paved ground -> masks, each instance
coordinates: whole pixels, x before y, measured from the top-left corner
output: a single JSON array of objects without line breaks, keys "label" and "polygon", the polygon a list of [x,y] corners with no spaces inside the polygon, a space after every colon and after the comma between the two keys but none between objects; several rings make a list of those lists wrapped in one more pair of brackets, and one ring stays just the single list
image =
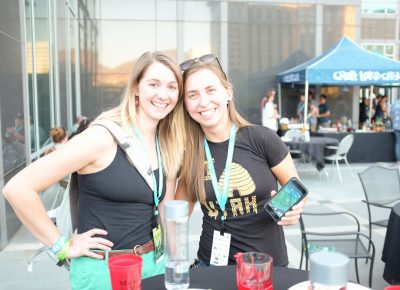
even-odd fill
[{"label": "paved ground", "polygon": [[[27,270],[27,261],[41,246],[22,226],[10,243],[0,254],[0,289],[31,290],[69,289],[68,273],[65,269],[56,267],[52,261],[46,256],[34,265],[32,273]],[[305,211],[328,211],[326,210],[340,211],[345,210],[356,214],[362,224],[362,231],[367,233],[367,210],[365,205],[359,201],[364,198],[362,188],[357,176],[353,177],[348,169],[343,169],[343,183],[338,183],[337,172],[327,167],[324,174],[318,173],[312,165],[300,165],[299,172],[302,180],[311,192]],[[388,285],[382,278],[384,265],[381,260],[381,256],[386,229],[374,227],[373,238],[376,248],[376,257],[373,276],[373,289],[380,290]],[[285,228],[290,263],[289,267],[298,268],[299,266],[301,239],[298,225]],[[190,247],[189,251],[191,259],[195,258],[201,229],[201,221],[202,213],[197,206],[190,220]],[[336,220],[332,220],[327,223],[317,220],[314,227],[339,230],[347,228]],[[372,165],[381,165],[394,168],[394,163],[377,164],[356,164],[351,166],[354,174]],[[361,284],[367,285],[369,266],[360,261]],[[350,280],[355,281],[354,263],[350,263]],[[389,214],[385,211],[384,216]]]}]

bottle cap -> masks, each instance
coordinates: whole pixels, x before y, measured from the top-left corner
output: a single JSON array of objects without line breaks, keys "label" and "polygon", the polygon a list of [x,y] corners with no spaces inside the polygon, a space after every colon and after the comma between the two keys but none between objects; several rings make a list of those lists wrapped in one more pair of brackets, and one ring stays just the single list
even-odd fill
[{"label": "bottle cap", "polygon": [[309,279],[312,283],[316,282],[325,285],[346,285],[348,281],[348,270],[349,258],[342,254],[334,252],[319,252],[313,253],[310,257],[310,275]]},{"label": "bottle cap", "polygon": [[173,220],[181,218],[188,217],[189,208],[188,203],[187,201],[179,200],[170,200],[165,203],[164,208],[165,215],[165,219]]}]

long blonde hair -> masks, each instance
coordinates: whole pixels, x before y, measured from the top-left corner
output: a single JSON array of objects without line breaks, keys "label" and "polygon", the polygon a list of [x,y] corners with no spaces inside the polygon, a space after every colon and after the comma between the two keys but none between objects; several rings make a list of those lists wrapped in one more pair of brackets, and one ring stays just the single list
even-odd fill
[{"label": "long blonde hair", "polygon": [[[202,203],[205,201],[206,197],[204,185],[205,167],[204,138],[204,133],[199,123],[193,120],[185,108],[184,113],[185,117],[186,147],[179,181],[184,183],[186,192],[193,203],[197,200]],[[203,69],[207,69],[216,74],[225,89],[231,89],[232,87],[220,67],[213,63],[205,63],[197,62],[183,73],[184,85],[189,77],[196,72]],[[236,124],[238,130],[243,127],[252,125],[240,115],[236,109],[232,98],[232,101],[228,103],[228,115],[232,123]]]},{"label": "long blonde hair", "polygon": [[122,100],[120,105],[108,111],[102,113],[97,119],[109,119],[119,124],[125,130],[128,135],[132,136],[132,126],[138,127],[137,115],[135,101],[135,91],[149,66],[157,61],[169,68],[174,74],[178,83],[179,95],[178,102],[172,111],[164,118],[159,122],[158,127],[159,140],[164,170],[167,177],[174,178],[177,176],[182,160],[185,147],[185,139],[183,111],[183,83],[181,71],[179,66],[175,60],[163,53],[157,51],[155,52],[147,52],[140,56],[132,72],[127,86],[123,94]]}]

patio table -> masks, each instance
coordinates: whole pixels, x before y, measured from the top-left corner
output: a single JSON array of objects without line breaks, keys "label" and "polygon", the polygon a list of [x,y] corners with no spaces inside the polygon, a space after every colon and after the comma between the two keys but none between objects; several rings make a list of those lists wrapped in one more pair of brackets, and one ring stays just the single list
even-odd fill
[{"label": "patio table", "polygon": [[[237,289],[236,278],[236,265],[231,265],[229,266],[225,266],[203,267],[194,269],[190,269],[190,288],[221,290],[230,290]],[[308,280],[308,271],[282,267],[273,267],[272,277],[273,279],[273,286],[274,290],[286,290],[297,283]],[[142,290],[164,290],[164,275],[160,275],[142,280]]]},{"label": "patio table", "polygon": [[304,155],[310,157],[311,161],[315,162],[317,168],[320,172],[325,166],[325,159],[324,161],[325,153],[325,146],[332,145],[336,146],[340,143],[336,138],[322,137],[311,137],[309,142],[303,141],[296,141],[284,142],[287,144],[293,149],[299,149]]}]

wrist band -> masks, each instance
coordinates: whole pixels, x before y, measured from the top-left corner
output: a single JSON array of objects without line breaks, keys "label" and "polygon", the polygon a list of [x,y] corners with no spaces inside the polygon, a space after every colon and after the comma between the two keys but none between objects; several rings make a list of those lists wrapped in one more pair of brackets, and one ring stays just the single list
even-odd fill
[{"label": "wrist band", "polygon": [[66,240],[59,253],[57,257],[60,261],[61,261],[65,260],[67,252],[68,249],[70,244],[70,240]]},{"label": "wrist band", "polygon": [[61,250],[65,244],[67,240],[62,234],[60,234],[56,241],[51,247],[49,250],[56,256],[58,255],[58,254]]}]

